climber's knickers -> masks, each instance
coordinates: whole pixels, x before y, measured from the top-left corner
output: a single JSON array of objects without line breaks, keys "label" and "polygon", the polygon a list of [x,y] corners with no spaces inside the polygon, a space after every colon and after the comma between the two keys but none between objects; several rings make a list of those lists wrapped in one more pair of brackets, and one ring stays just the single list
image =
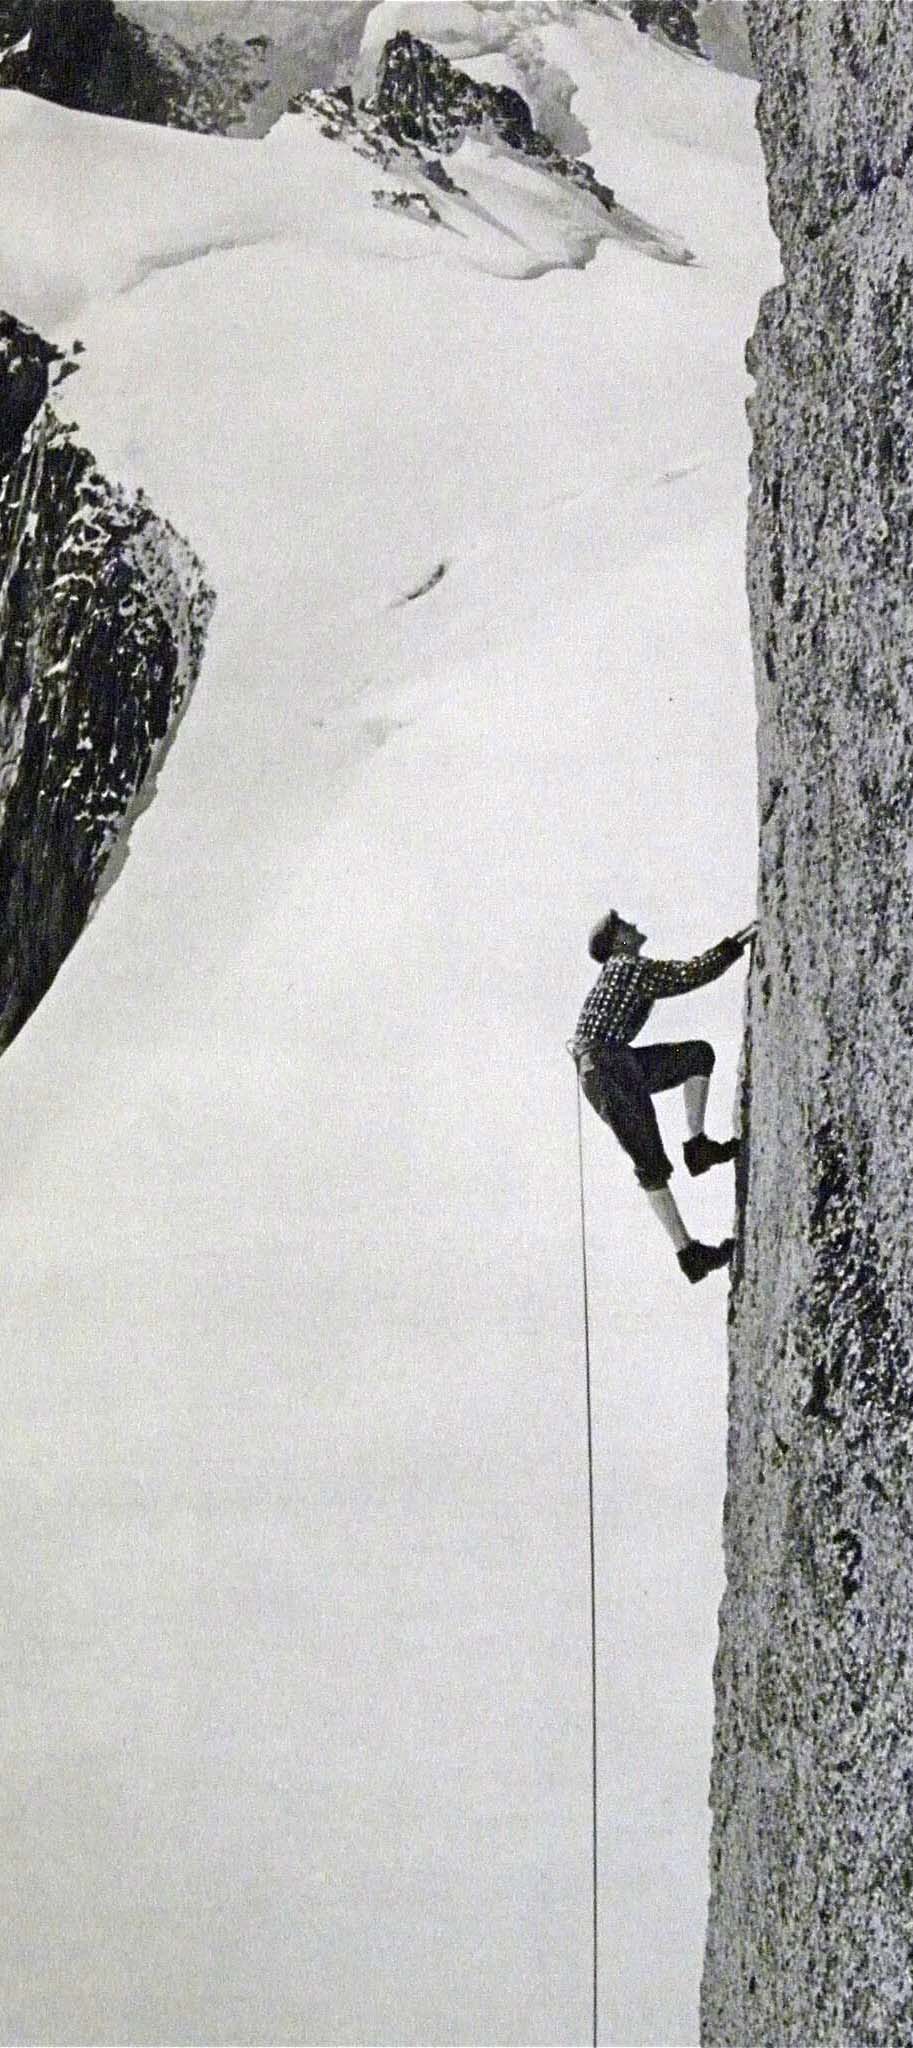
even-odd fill
[{"label": "climber's knickers", "polygon": [[638,1182],[647,1191],[655,1191],[667,1186],[673,1167],[664,1150],[651,1095],[679,1086],[694,1075],[710,1075],[716,1059],[711,1045],[701,1040],[633,1047],[620,1040],[609,1040],[576,1051],[581,1090],[632,1160]]},{"label": "climber's knickers", "polygon": [[686,1041],[676,1049],[682,1051],[687,1051],[693,1056],[695,1063],[692,1070],[694,1074],[702,1074],[708,1076],[712,1073],[715,1063],[715,1051],[708,1041]]}]

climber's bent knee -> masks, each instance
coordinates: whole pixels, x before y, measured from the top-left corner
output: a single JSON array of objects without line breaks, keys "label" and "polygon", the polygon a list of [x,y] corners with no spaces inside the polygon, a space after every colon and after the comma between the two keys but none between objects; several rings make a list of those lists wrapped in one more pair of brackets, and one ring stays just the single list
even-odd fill
[{"label": "climber's bent knee", "polygon": [[694,1073],[709,1076],[714,1069],[716,1056],[714,1049],[708,1041],[693,1041]]},{"label": "climber's bent knee", "polygon": [[582,1092],[600,1117],[609,1127],[632,1162],[639,1184],[648,1192],[663,1189],[671,1176],[672,1166],[665,1152],[650,1094],[641,1071],[641,1062],[629,1046],[622,1044],[602,1048],[579,1074]]},{"label": "climber's bent knee", "polygon": [[635,1166],[635,1176],[642,1189],[648,1193],[660,1191],[667,1187],[673,1171],[671,1163],[666,1159],[661,1168],[658,1163],[648,1166]]}]

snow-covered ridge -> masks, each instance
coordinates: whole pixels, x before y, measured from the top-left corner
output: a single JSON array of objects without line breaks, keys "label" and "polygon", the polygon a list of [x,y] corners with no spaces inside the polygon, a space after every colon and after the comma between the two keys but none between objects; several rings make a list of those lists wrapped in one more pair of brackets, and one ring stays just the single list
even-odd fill
[{"label": "snow-covered ridge", "polygon": [[126,854],[126,832],[139,804],[143,803],[199,669],[213,594],[189,545],[143,500],[111,486],[47,401],[50,365],[61,353],[8,315],[0,315],[0,354],[5,426],[0,465],[0,1046],[7,1045],[39,1001],[86,922],[103,880],[108,882]]},{"label": "snow-covered ridge", "polygon": [[508,51],[515,72],[537,71],[543,31],[587,14],[620,19],[626,12],[641,31],[688,61],[708,59],[719,67],[753,75],[742,0],[513,0],[492,5],[486,0],[384,0],[372,7],[364,0],[227,0],[99,0],[0,0],[0,87],[15,87],[70,108],[199,132],[250,138],[263,137],[282,116],[290,98],[310,90],[349,86],[359,101],[370,94],[381,50],[400,29],[427,39],[453,60],[469,63]]},{"label": "snow-covered ridge", "polygon": [[422,225],[449,229],[461,241],[464,259],[505,275],[532,277],[556,267],[580,267],[591,260],[602,241],[610,237],[627,241],[661,261],[688,264],[693,254],[678,237],[660,231],[616,203],[615,195],[583,158],[566,156],[537,128],[525,97],[511,86],[475,80],[430,43],[400,28],[381,49],[370,95],[357,103],[350,89],[302,94],[291,101],[290,112],[316,116],[323,137],[344,141],[402,183],[373,191],[374,205]]},{"label": "snow-covered ridge", "polygon": [[511,87],[478,81],[456,67],[430,44],[402,29],[384,47],[368,109],[376,112],[392,138],[448,153],[458,147],[468,130],[492,133],[510,148],[531,157],[600,200],[608,211],[614,204],[614,193],[598,180],[590,164],[563,156],[537,128],[525,98]]},{"label": "snow-covered ridge", "polygon": [[643,36],[688,59],[708,60],[719,68],[753,76],[743,0],[509,0],[414,0],[378,0],[365,26],[356,67],[351,82],[356,99],[368,96],[384,44],[401,30],[430,40],[454,62],[468,63],[480,57],[509,51],[512,62],[522,64],[550,27],[571,26],[588,15],[618,21],[627,16]]}]

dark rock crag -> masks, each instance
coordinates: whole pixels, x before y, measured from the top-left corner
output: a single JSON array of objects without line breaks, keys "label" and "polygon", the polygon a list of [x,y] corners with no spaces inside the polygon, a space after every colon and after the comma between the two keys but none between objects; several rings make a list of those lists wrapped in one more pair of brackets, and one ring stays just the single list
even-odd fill
[{"label": "dark rock crag", "polygon": [[481,131],[516,151],[541,162],[545,168],[589,191],[610,211],[614,204],[614,193],[598,181],[591,167],[582,161],[565,157],[535,127],[529,107],[521,94],[512,89],[476,82],[431,45],[403,29],[384,46],[372,95],[366,105],[390,139],[444,156],[455,151],[468,131]]},{"label": "dark rock crag", "polygon": [[124,19],[109,0],[33,0],[28,12],[28,47],[7,57],[0,72],[3,86],[24,90],[69,108],[149,122],[164,122],[168,114],[165,85],[143,31]]},{"label": "dark rock crag", "polygon": [[0,0],[0,53],[5,52],[22,39],[30,31],[33,15],[35,0]]},{"label": "dark rock crag", "polygon": [[402,30],[384,46],[372,94],[357,105],[349,88],[295,95],[288,111],[312,116],[329,139],[342,140],[386,170],[407,170],[411,165],[443,191],[461,191],[445,168],[442,159],[456,151],[467,133],[473,131],[507,149],[534,159],[544,171],[570,182],[598,200],[607,213],[615,209],[615,196],[584,161],[564,156],[536,128],[526,101],[514,89],[477,84],[432,46]]},{"label": "dark rock crag", "polygon": [[[0,86],[22,90],[74,110],[203,132],[224,133],[239,119],[263,82],[257,78],[259,42],[243,43],[220,32],[192,50],[171,34],[153,33],[115,7],[114,0],[0,0],[0,48],[10,51],[0,64]],[[27,48],[10,48],[28,33]]]},{"label": "dark rock crag", "polygon": [[8,1044],[34,1009],[85,925],[101,888],[123,857],[128,826],[148,792],[199,670],[213,597],[196,557],[177,533],[140,496],[132,497],[110,485],[47,401],[51,372],[61,354],[10,316],[0,315],[0,896],[0,1050]]},{"label": "dark rock crag", "polygon": [[698,0],[631,0],[631,16],[640,32],[656,29],[670,41],[695,54],[702,55],[696,12]]},{"label": "dark rock crag", "polygon": [[764,299],[749,358],[755,381],[748,565],[759,713],[760,934],[750,979],[743,1079],[747,1135],[730,1314],[730,1409],[725,1533],[726,1577],[717,1660],[710,1915],[702,1992],[702,2042],[729,2048],[876,2048],[913,2041],[913,1263],[910,1258],[913,1073],[913,583],[913,36],[900,0],[824,6],[820,0],[751,0],[749,15],[773,221],[781,241],[784,283]]},{"label": "dark rock crag", "polygon": [[550,155],[550,143],[537,134],[527,102],[514,89],[477,82],[453,65],[445,55],[407,31],[399,31],[384,47],[370,103],[394,140],[407,140],[446,153],[457,147],[467,130],[488,125],[508,146],[530,155]]}]

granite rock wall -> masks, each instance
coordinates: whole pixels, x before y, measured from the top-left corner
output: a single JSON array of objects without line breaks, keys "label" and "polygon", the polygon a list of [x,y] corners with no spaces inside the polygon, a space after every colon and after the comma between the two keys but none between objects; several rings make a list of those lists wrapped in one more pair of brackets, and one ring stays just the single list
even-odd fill
[{"label": "granite rock wall", "polygon": [[880,2048],[913,2040],[913,1012],[913,18],[899,0],[750,0],[749,17],[772,218],[781,243],[784,283],[764,299],[748,359],[755,379],[748,568],[757,687],[760,831],[759,934],[749,983],[741,1091],[745,1140],[731,1300],[726,1576],[717,1662],[710,1912],[702,1994],[702,2041],[727,2048]]}]

